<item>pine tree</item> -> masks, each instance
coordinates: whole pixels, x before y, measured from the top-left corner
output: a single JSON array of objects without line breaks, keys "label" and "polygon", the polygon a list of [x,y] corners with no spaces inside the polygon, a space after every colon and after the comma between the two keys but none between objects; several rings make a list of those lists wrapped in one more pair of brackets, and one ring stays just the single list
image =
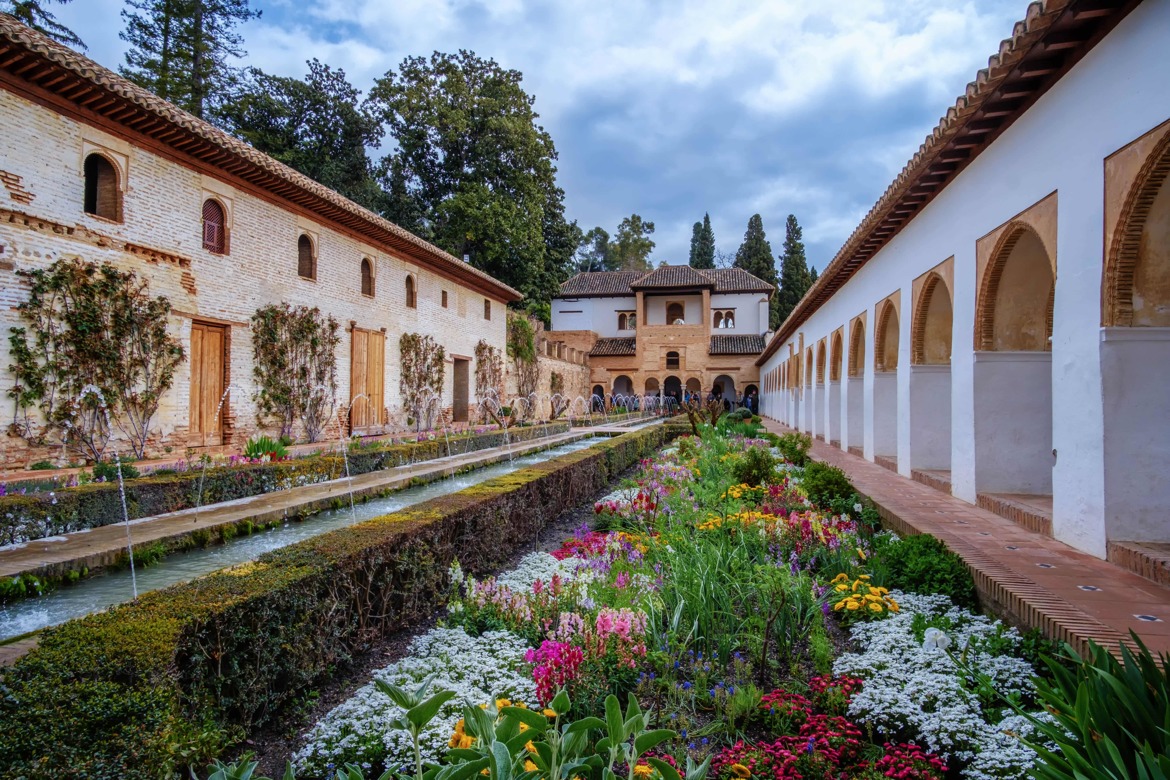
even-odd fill
[{"label": "pine tree", "polygon": [[773,309],[772,316],[774,329],[788,317],[810,286],[815,278],[808,268],[802,236],[802,231],[795,216],[790,214],[787,218],[783,255],[781,261],[780,287],[773,299]]},{"label": "pine tree", "polygon": [[[19,21],[37,31],[61,43],[85,50],[87,48],[81,39],[71,30],[57,21],[53,14],[44,9],[43,4],[40,0],[8,0],[0,4],[0,9],[9,13]],[[56,0],[64,5],[72,0]]]},{"label": "pine tree", "polygon": [[692,239],[692,249],[689,263],[693,268],[711,269],[715,268],[715,241],[709,215],[705,213],[702,223],[695,223],[695,232]]},{"label": "pine tree", "polygon": [[243,57],[242,38],[235,30],[238,25],[261,15],[249,7],[248,0],[126,0],[129,7],[121,12],[126,25],[120,37],[131,45],[126,54],[126,65],[119,69],[123,76],[198,117],[207,116],[213,107],[224,101],[239,79],[240,69],[231,65],[231,61]]},{"label": "pine tree", "polygon": [[700,239],[702,228],[702,222],[696,222],[693,226],[688,262],[691,267],[695,267],[697,256],[697,251]]}]

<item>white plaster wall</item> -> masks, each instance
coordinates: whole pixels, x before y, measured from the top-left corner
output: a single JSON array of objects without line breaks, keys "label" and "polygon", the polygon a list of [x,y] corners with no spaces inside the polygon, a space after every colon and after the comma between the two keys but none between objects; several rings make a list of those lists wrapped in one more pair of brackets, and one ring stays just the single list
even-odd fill
[{"label": "white plaster wall", "polygon": [[841,387],[840,382],[830,382],[828,386],[827,437],[828,442],[841,441]]},{"label": "white plaster wall", "polygon": [[759,294],[740,293],[730,294],[712,294],[710,306],[712,310],[734,308],[735,312],[735,328],[714,330],[712,334],[763,334],[767,329],[767,322],[765,318],[761,328],[759,298]]},{"label": "white plaster wall", "polygon": [[1102,331],[1101,355],[1104,380],[1104,459],[1107,532],[1109,539],[1137,541],[1167,541],[1170,537],[1170,442],[1164,425],[1170,418],[1170,328],[1109,328]]},{"label": "white plaster wall", "polygon": [[845,394],[845,403],[847,415],[844,434],[842,441],[842,448],[848,450],[849,447],[864,447],[864,377],[850,377],[846,383]]},{"label": "white plaster wall", "polygon": [[552,300],[552,330],[592,330],[602,337],[635,336],[637,331],[632,330],[618,331],[618,312],[632,312],[636,310],[636,296],[625,296],[623,297],[607,297],[557,298]]},{"label": "white plaster wall", "polygon": [[878,372],[873,375],[872,405],[873,455],[895,456],[898,454],[898,411],[899,391],[898,374],[894,372]]},{"label": "white plaster wall", "polygon": [[685,325],[696,325],[703,324],[702,307],[702,295],[646,295],[644,299],[645,313],[647,324],[652,325],[673,324],[666,322],[666,307],[669,302],[680,302],[684,303]]},{"label": "white plaster wall", "polygon": [[[1052,414],[1056,422],[1053,444],[1060,454],[1052,474],[1055,536],[1076,547],[1103,557],[1105,549],[1102,382],[1099,341],[1100,288],[1103,257],[1103,159],[1170,117],[1170,93],[1164,78],[1170,68],[1170,0],[1146,0],[968,167],[885,247],[801,325],[807,343],[826,336],[865,309],[874,323],[874,305],[895,290],[910,291],[914,278],[954,255],[954,348],[951,367],[952,424],[951,461],[953,494],[965,500],[975,501],[973,333],[976,283],[975,250],[976,240],[1056,190],[1058,194],[1058,259],[1051,366]],[[909,387],[910,316],[904,295],[901,322],[900,381]],[[909,392],[898,419],[899,454],[910,445]],[[777,366],[788,349],[782,346],[762,367],[765,371]],[[866,411],[866,440],[872,435],[872,412]],[[868,349],[867,378],[872,369],[872,353]]]},{"label": "white plaster wall", "polygon": [[1047,494],[1052,492],[1053,441],[1051,354],[1039,352],[979,352],[974,367],[974,419],[976,459],[976,488],[978,493],[1002,493]]},{"label": "white plaster wall", "polygon": [[951,386],[949,365],[915,365],[910,368],[910,469],[949,469],[951,453]]}]

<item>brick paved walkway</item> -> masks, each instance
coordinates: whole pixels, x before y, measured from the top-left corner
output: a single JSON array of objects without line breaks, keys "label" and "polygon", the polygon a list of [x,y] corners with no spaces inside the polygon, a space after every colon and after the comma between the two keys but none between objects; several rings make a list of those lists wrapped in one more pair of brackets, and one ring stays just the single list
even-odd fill
[{"label": "brick paved walkway", "polygon": [[[1006,519],[824,443],[815,440],[810,454],[816,459],[844,469],[857,488],[877,505],[889,527],[900,533],[924,532],[938,537],[965,560],[972,570],[981,596],[989,607],[1022,625],[1039,627],[1049,635],[1083,648],[1089,639],[1114,648],[1134,630],[1153,652],[1170,652],[1170,590],[1109,562],[1082,553],[1054,539],[1023,528]],[[793,430],[777,422],[765,420],[766,428],[781,435]]]}]

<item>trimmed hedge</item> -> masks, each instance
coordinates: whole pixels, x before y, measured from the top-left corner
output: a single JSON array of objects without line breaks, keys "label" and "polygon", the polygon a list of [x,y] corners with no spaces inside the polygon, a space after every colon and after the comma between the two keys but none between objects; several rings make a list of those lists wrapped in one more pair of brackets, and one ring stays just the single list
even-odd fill
[{"label": "trimmed hedge", "polygon": [[534,536],[547,522],[605,486],[613,477],[659,448],[671,435],[662,425],[624,435],[456,493],[268,553],[254,561],[146,595],[132,603],[43,632],[38,647],[0,675],[0,765],[16,777],[153,778],[204,760],[271,720],[282,708],[389,633],[428,617],[446,590],[447,569],[456,556],[468,571],[482,575],[498,569],[513,548]]},{"label": "trimmed hedge", "polygon": [[[57,491],[0,497],[0,546],[112,524],[123,521],[121,501],[117,483],[93,483]],[[341,478],[345,475],[345,459],[338,453],[314,455],[280,462],[208,468],[203,484],[203,506]],[[202,472],[194,467],[185,473],[148,476],[125,481],[127,508],[132,520],[195,507]],[[447,456],[449,443],[441,435],[434,440],[358,449],[348,453],[350,474],[356,475]],[[505,444],[504,432],[492,432],[451,437],[450,452],[454,456]],[[509,441],[518,443],[569,431],[567,422],[509,430]]]}]

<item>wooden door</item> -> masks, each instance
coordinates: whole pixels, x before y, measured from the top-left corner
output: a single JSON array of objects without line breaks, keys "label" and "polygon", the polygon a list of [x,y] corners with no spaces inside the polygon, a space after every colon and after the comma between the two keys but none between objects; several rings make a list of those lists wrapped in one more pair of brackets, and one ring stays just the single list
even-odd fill
[{"label": "wooden door", "polygon": [[385,334],[381,332],[352,328],[351,370],[351,399],[354,399],[350,417],[351,432],[365,432],[382,424],[384,373]]},{"label": "wooden door", "polygon": [[223,443],[223,426],[226,404],[222,409],[220,405],[225,387],[225,349],[227,341],[226,327],[193,321],[189,354],[191,367],[189,445],[197,447],[218,446]]},{"label": "wooden door", "polygon": [[469,405],[470,360],[454,358],[453,414],[453,422],[467,422]]}]

